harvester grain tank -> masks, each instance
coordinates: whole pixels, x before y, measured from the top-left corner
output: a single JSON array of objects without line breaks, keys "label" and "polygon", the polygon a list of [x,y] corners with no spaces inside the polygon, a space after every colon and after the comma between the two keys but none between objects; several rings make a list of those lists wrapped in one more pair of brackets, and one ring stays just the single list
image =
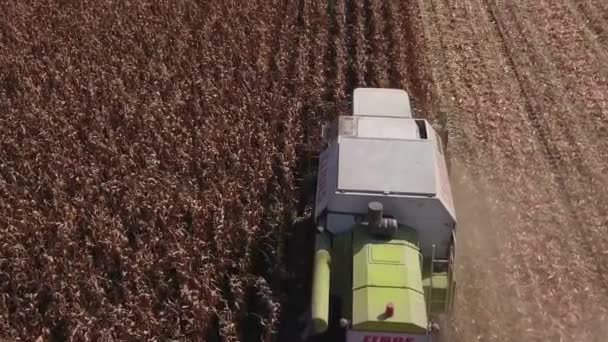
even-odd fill
[{"label": "harvester grain tank", "polygon": [[[314,214],[316,237],[311,310],[315,334],[323,334],[332,326],[344,329],[348,342],[391,341],[425,342],[431,340],[439,328],[439,318],[451,311],[455,291],[454,264],[456,217],[441,139],[427,120],[412,117],[408,93],[398,89],[358,88],[353,93],[353,115],[342,116],[324,128],[324,150],[319,158]],[[339,309],[338,319],[330,319],[331,308]]]}]

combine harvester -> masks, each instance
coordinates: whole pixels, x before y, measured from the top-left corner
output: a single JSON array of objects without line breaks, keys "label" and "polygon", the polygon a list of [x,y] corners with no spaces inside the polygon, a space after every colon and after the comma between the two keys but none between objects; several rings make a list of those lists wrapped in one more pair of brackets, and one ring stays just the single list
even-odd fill
[{"label": "combine harvester", "polygon": [[456,217],[441,138],[426,120],[412,117],[408,94],[401,89],[359,88],[354,91],[353,116],[342,116],[324,128],[325,149],[319,157],[314,215],[316,235],[311,309],[315,336],[320,336],[336,329],[345,334],[347,342],[427,342],[438,337],[442,318],[452,310],[455,288],[454,265]]}]

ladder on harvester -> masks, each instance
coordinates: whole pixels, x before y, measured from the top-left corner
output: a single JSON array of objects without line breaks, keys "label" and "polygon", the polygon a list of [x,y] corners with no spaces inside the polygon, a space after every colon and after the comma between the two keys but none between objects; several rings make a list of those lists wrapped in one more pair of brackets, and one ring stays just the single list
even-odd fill
[{"label": "ladder on harvester", "polygon": [[[432,250],[430,267],[430,271],[428,279],[427,308],[427,317],[430,318],[433,313],[437,311],[441,311],[445,313],[449,313],[453,310],[456,287],[454,266],[456,242],[454,230],[452,232],[452,242],[448,259],[436,259],[435,254],[435,244],[432,245]],[[443,265],[446,271],[435,274],[435,270]],[[443,294],[438,298],[432,295],[438,291]],[[436,283],[441,280],[440,284]]]}]

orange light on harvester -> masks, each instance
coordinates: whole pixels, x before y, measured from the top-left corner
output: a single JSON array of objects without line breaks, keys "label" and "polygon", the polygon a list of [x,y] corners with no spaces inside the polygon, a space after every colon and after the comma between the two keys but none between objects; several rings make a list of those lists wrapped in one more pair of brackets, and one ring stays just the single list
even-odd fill
[{"label": "orange light on harvester", "polygon": [[394,307],[393,303],[389,303],[386,305],[385,314],[388,317],[392,317],[394,314]]}]

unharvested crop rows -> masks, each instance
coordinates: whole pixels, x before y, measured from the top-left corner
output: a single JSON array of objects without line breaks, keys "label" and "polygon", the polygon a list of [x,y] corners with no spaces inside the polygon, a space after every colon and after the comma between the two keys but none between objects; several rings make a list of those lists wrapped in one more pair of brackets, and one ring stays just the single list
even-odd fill
[{"label": "unharvested crop rows", "polygon": [[321,124],[350,110],[350,97],[355,86],[399,87],[409,91],[417,115],[430,119],[447,139],[461,221],[460,288],[454,339],[463,341],[556,340],[600,341],[607,322],[606,233],[608,226],[608,139],[607,38],[608,7],[601,0],[570,1],[422,0],[259,1],[88,2],[1,2],[0,17],[0,335],[29,341],[41,337],[56,341],[177,339],[258,341],[260,337],[294,341],[306,327],[305,316],[310,265],[304,259],[310,239],[288,224],[303,210],[297,186],[306,158],[319,148]]}]

